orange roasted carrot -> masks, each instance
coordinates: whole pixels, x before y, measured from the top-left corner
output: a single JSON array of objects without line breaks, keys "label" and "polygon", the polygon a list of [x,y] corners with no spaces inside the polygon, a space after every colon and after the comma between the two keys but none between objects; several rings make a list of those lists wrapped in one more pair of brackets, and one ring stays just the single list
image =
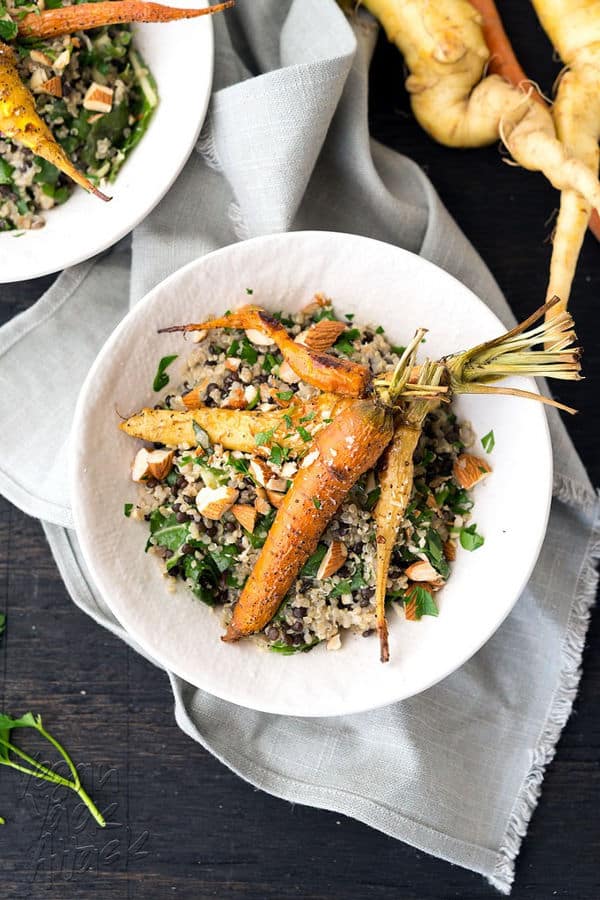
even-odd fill
[{"label": "orange roasted carrot", "polygon": [[254,306],[245,306],[225,316],[197,324],[178,325],[160,329],[158,333],[171,332],[203,331],[216,328],[236,328],[256,330],[270,338],[277,346],[290,367],[303,381],[321,390],[349,397],[364,397],[371,383],[371,374],[368,367],[325,353],[311,349],[291,338],[282,324],[260,307]]},{"label": "orange roasted carrot", "polygon": [[215,6],[198,9],[173,8],[156,3],[139,0],[102,0],[102,2],[93,2],[45,10],[27,15],[18,23],[18,33],[20,37],[28,38],[47,39],[71,33],[75,31],[122,23],[136,22],[161,23],[213,14],[232,7],[236,0],[228,0]]},{"label": "orange roasted carrot", "polygon": [[37,113],[35,101],[27,87],[22,83],[17,69],[15,52],[7,45],[0,41],[0,133],[31,150],[35,154],[51,163],[88,191],[106,201],[110,199],[96,188],[72,163],[60,145],[56,142],[47,126]]},{"label": "orange roasted carrot", "polygon": [[369,400],[358,400],[351,404],[328,426],[315,437],[313,446],[317,455],[308,466],[300,468],[277,513],[259,557],[234,609],[232,620],[222,640],[230,642],[259,631],[270,621],[297,577],[302,566],[315,550],[322,534],[352,487],[363,473],[373,467],[391,439],[393,432],[392,414]]},{"label": "orange roasted carrot", "polygon": [[[521,87],[530,81],[518,61],[504,28],[494,0],[470,0],[471,5],[476,8],[482,17],[481,25],[485,40],[491,54],[489,65],[489,71],[493,74],[498,74],[517,87]],[[600,241],[600,216],[597,211],[593,210],[588,226],[596,238]],[[546,106],[544,98],[538,91],[533,91],[533,99]]]}]

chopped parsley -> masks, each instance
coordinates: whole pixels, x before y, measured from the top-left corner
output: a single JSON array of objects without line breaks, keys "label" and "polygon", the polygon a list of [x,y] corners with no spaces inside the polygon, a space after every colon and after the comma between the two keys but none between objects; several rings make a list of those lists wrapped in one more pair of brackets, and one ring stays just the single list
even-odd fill
[{"label": "chopped parsley", "polygon": [[295,391],[289,390],[287,391],[281,391],[277,393],[277,398],[285,402],[291,400]]},{"label": "chopped parsley", "polygon": [[129,518],[133,509],[134,504],[132,503],[125,503],[124,506],[124,516]]},{"label": "chopped parsley", "polygon": [[316,497],[313,497],[313,505],[314,505],[316,509],[321,509],[322,504],[320,499]]},{"label": "chopped parsley", "polygon": [[304,442],[309,442],[312,440],[312,436],[308,430],[302,426],[297,427],[297,432]]},{"label": "chopped parsley", "polygon": [[488,433],[481,438],[481,443],[484,449],[488,454],[492,452],[495,446],[495,440],[494,431],[490,430]]},{"label": "chopped parsley", "polygon": [[288,459],[290,451],[289,448],[285,448],[275,443],[271,448],[270,461],[279,466]]},{"label": "chopped parsley", "polygon": [[245,288],[246,294],[251,295],[254,293],[253,289],[249,288]]},{"label": "chopped parsley", "polygon": [[177,354],[164,357],[160,360],[153,383],[153,391],[158,392],[164,388],[169,382],[169,377],[166,370],[171,363],[177,358]]},{"label": "chopped parsley", "polygon": [[360,337],[360,329],[354,328],[342,333],[334,345],[334,348],[345,355],[350,356],[355,351],[354,342],[356,340]]},{"label": "chopped parsley", "polygon": [[258,446],[262,446],[270,442],[273,436],[275,429],[272,429],[257,433],[255,436],[255,444]]},{"label": "chopped parsley", "polygon": [[468,551],[473,551],[481,547],[484,543],[485,538],[476,531],[476,524],[462,527],[460,531],[460,543],[463,548]]}]

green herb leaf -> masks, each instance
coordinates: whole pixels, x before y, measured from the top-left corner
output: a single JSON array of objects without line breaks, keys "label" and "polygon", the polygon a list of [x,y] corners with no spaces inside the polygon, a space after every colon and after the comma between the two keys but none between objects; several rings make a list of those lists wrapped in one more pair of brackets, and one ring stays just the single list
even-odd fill
[{"label": "green herb leaf", "polygon": [[236,556],[239,554],[240,550],[236,545],[229,544],[227,545],[223,545],[216,550],[211,552],[211,557],[215,563],[220,573],[227,571],[233,563]]},{"label": "green herb leaf", "polygon": [[153,383],[153,390],[157,392],[163,389],[169,382],[169,377],[166,373],[166,370],[171,363],[177,358],[177,354],[164,357],[160,360]]},{"label": "green herb leaf", "polygon": [[189,534],[187,523],[178,523],[175,514],[166,517],[161,514],[159,510],[154,510],[150,518],[150,531],[152,539],[152,544],[164,547],[174,552],[178,550],[188,540]]},{"label": "green herb leaf", "polygon": [[253,289],[249,288],[246,288],[246,294],[251,295],[253,294]]},{"label": "green herb leaf", "polygon": [[285,448],[275,443],[271,448],[270,461],[279,466],[286,461],[288,457],[290,452],[289,448]]},{"label": "green herb leaf", "polygon": [[406,349],[406,347],[405,346],[397,345],[398,346],[393,346],[391,347],[391,351],[400,357],[402,356]]},{"label": "green herb leaf", "polygon": [[376,328],[376,334],[382,334],[384,333],[384,329],[381,325]]},{"label": "green herb leaf", "polygon": [[193,420],[192,423],[194,433],[198,446],[205,450],[208,450],[210,446],[210,439],[208,434],[197,422]]},{"label": "green herb leaf", "polygon": [[0,635],[1,637],[4,633],[6,628],[6,616],[4,613],[0,613]]},{"label": "green herb leaf", "polygon": [[314,553],[309,558],[302,568],[300,574],[303,577],[315,577],[319,568],[320,564],[324,557],[327,550],[327,545],[321,542]]},{"label": "green herb leaf", "polygon": [[476,528],[476,524],[469,525],[471,526],[461,528],[460,533],[460,542],[462,547],[466,550],[473,551],[479,548],[483,545],[485,540],[483,536],[477,533]]},{"label": "green herb leaf", "polygon": [[258,351],[246,337],[244,337],[239,352],[240,358],[252,365],[256,364],[258,357]]},{"label": "green herb leaf", "polygon": [[297,427],[297,432],[304,442],[308,442],[312,441],[312,436],[308,430],[302,426]]},{"label": "green herb leaf", "polygon": [[481,443],[484,449],[488,454],[492,452],[495,446],[495,440],[494,431],[490,430],[488,433],[481,438]]},{"label": "green herb leaf", "polygon": [[241,458],[237,458],[230,455],[228,459],[228,465],[235,470],[243,474],[248,474],[249,470],[249,464],[247,459]]},{"label": "green herb leaf", "polygon": [[133,509],[134,504],[132,503],[125,503],[124,506],[124,516],[129,518]]},{"label": "green herb leaf", "polygon": [[281,391],[277,393],[277,398],[285,402],[290,400],[294,395],[293,389],[288,391]]},{"label": "green herb leaf", "polygon": [[17,23],[11,20],[0,20],[0,39],[5,40],[13,40],[17,36],[18,32],[18,27]]},{"label": "green herb leaf", "polygon": [[305,643],[296,645],[289,645],[282,641],[275,642],[269,645],[269,649],[274,652],[284,655],[291,655],[298,652],[308,652],[320,642],[318,639],[308,644]]},{"label": "green herb leaf", "polygon": [[275,429],[271,429],[266,431],[260,432],[255,435],[255,444],[258,446],[262,446],[270,442],[272,438]]},{"label": "green herb leaf", "polygon": [[437,617],[439,613],[437,605],[431,593],[421,586],[416,586],[409,591],[408,597],[405,597],[405,603],[415,601],[415,617],[420,620],[425,615]]},{"label": "green herb leaf", "polygon": [[277,358],[276,356],[271,353],[267,352],[263,361],[262,366],[264,372],[271,373],[273,369],[277,366],[281,364],[282,360]]},{"label": "green herb leaf", "polygon": [[287,429],[292,429],[293,427],[292,417],[287,413],[283,415],[283,420],[286,425]]},{"label": "green herb leaf", "polygon": [[360,329],[354,328],[342,333],[334,345],[334,348],[345,355],[350,356],[355,350],[353,342],[357,340],[360,336]]},{"label": "green herb leaf", "polygon": [[321,500],[318,498],[317,497],[313,497],[313,503],[316,509],[321,509]]},{"label": "green herb leaf", "polygon": [[7,161],[0,157],[0,185],[8,185],[12,184],[13,178],[13,168]]}]

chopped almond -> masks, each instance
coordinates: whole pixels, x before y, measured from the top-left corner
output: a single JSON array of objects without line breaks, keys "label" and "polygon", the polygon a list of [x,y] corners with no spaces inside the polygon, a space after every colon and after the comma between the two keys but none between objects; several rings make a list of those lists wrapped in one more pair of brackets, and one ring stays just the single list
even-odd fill
[{"label": "chopped almond", "polygon": [[266,494],[268,498],[270,504],[277,509],[281,506],[286,495],[277,491],[266,489]]},{"label": "chopped almond", "polygon": [[326,649],[329,651],[335,651],[341,649],[341,639],[339,633],[337,633],[327,640]]},{"label": "chopped almond", "polygon": [[204,330],[199,330],[191,333],[191,341],[194,343],[200,343],[204,341],[208,335],[208,331]]},{"label": "chopped almond", "polygon": [[456,545],[453,540],[449,539],[444,543],[443,548],[444,555],[447,561],[451,562],[456,559]]},{"label": "chopped almond", "polygon": [[346,545],[340,541],[334,540],[329,546],[321,563],[317,572],[317,579],[321,580],[335,574],[345,563],[348,553]]},{"label": "chopped almond", "polygon": [[246,336],[250,342],[257,346],[265,347],[273,345],[274,341],[270,337],[255,329],[246,329],[245,332]]},{"label": "chopped almond", "polygon": [[428,561],[424,560],[418,560],[407,567],[405,571],[406,576],[411,580],[417,582],[427,582],[438,585],[443,584],[443,580],[439,573],[434,569]]},{"label": "chopped almond", "polygon": [[260,487],[256,487],[256,493],[255,508],[258,514],[263,515],[267,515],[271,510],[271,508],[267,498],[267,494],[264,488]]},{"label": "chopped almond", "polygon": [[187,409],[197,409],[202,406],[202,402],[200,398],[200,392],[199,385],[180,397],[184,405]]},{"label": "chopped almond", "polygon": [[267,492],[268,490],[284,493],[287,491],[287,479],[275,476],[269,478],[266,484]]},{"label": "chopped almond", "polygon": [[246,531],[253,533],[256,522],[257,514],[257,510],[252,506],[244,504],[236,504],[230,509],[233,515]]},{"label": "chopped almond", "polygon": [[346,325],[338,321],[327,319],[323,319],[318,322],[311,325],[309,329],[305,331],[296,338],[296,341],[303,344],[309,348],[316,351],[323,352],[331,348],[342,333],[346,329]]},{"label": "chopped almond", "polygon": [[[70,48],[66,48],[66,49],[62,51],[52,64],[52,66],[57,73],[61,74],[69,64],[71,56],[71,52]],[[74,44],[75,39],[73,39],[74,46],[79,46],[79,42],[76,44]]]},{"label": "chopped almond", "polygon": [[249,384],[244,389],[244,394],[247,406],[250,406],[254,404],[258,398],[259,393],[258,389],[255,385]]},{"label": "chopped almond", "polygon": [[221,486],[217,488],[204,487],[200,490],[196,498],[196,505],[200,513],[205,517],[212,520],[217,520],[221,518],[224,513],[234,505],[240,493],[236,489],[226,486]]},{"label": "chopped almond", "polygon": [[172,467],[173,461],[174,451],[166,450],[156,450],[150,451],[145,448],[141,448],[137,453],[132,468],[132,479],[136,482],[142,482],[150,478],[154,478],[159,481],[164,479],[169,473]]},{"label": "chopped almond", "polygon": [[310,315],[327,306],[331,306],[331,301],[321,293],[316,293],[311,301],[307,305],[302,308],[302,312],[308,315]]},{"label": "chopped almond", "polygon": [[42,68],[36,68],[33,72],[30,81],[30,87],[33,93],[38,93],[41,91],[41,86],[48,80],[46,71]]},{"label": "chopped almond", "polygon": [[466,453],[462,453],[458,457],[453,466],[453,476],[460,486],[465,489],[470,489],[490,474],[491,468],[487,461],[474,455]]},{"label": "chopped almond", "polygon": [[113,98],[114,93],[113,89],[93,81],[87,91],[83,100],[83,107],[87,110],[94,112],[108,113],[112,110]]},{"label": "chopped almond", "polygon": [[280,364],[278,377],[285,383],[290,385],[298,383],[301,379],[293,370],[289,364],[284,360],[281,366]]},{"label": "chopped almond", "polygon": [[231,390],[225,401],[221,404],[221,408],[228,409],[245,409],[247,405],[243,388],[241,386],[236,384]]},{"label": "chopped almond", "polygon": [[62,79],[58,76],[54,76],[40,85],[39,92],[47,94],[58,98],[62,98]]},{"label": "chopped almond", "polygon": [[264,461],[258,458],[253,458],[249,463],[249,472],[257,484],[264,488],[269,480],[272,476],[272,471]]},{"label": "chopped almond", "polygon": [[29,55],[32,61],[37,63],[48,67],[52,67],[52,60],[45,54],[41,51],[37,49],[33,49],[29,51]]},{"label": "chopped almond", "polygon": [[228,357],[225,361],[225,368],[232,372],[236,372],[239,370],[241,363],[241,359],[237,357]]}]

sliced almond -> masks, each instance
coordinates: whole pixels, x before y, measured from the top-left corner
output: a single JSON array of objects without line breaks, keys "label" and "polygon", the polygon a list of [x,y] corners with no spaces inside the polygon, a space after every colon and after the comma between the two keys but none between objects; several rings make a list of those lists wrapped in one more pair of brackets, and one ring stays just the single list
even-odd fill
[{"label": "sliced almond", "polygon": [[277,509],[281,506],[286,494],[275,491],[266,488],[266,494],[270,504]]},{"label": "sliced almond", "polygon": [[37,63],[48,67],[52,67],[52,60],[45,54],[41,51],[37,49],[31,49],[29,55],[32,61]]},{"label": "sliced almond", "polygon": [[239,385],[234,385],[224,402],[221,404],[221,408],[228,409],[245,409],[247,405],[243,388]]},{"label": "sliced almond", "polygon": [[265,489],[261,487],[257,487],[256,489],[255,510],[261,515],[267,515],[271,511],[271,507],[268,501]]},{"label": "sliced almond", "polygon": [[292,385],[298,383],[301,379],[293,370],[287,361],[284,360],[280,366],[278,376],[284,383]]},{"label": "sliced almond", "polygon": [[456,559],[456,545],[453,540],[449,539],[444,543],[443,548],[444,555],[447,561],[451,562]]},{"label": "sliced almond", "polygon": [[481,481],[490,474],[491,468],[487,461],[474,455],[466,453],[461,453],[455,461],[453,468],[453,475],[455,479],[461,487],[468,490]]},{"label": "sliced almond", "polygon": [[204,330],[199,330],[197,331],[191,332],[190,338],[193,343],[200,343],[204,341],[208,335],[208,331]]},{"label": "sliced almond", "polygon": [[46,81],[40,86],[39,91],[58,98],[62,98],[62,79],[58,76],[54,76]]},{"label": "sliced almond", "polygon": [[230,509],[233,515],[246,531],[253,533],[256,522],[257,514],[257,510],[252,506],[244,504],[236,504]]},{"label": "sliced almond", "polygon": [[255,329],[246,329],[245,333],[249,341],[255,345],[263,347],[271,346],[274,342],[269,336]]},{"label": "sliced almond", "polygon": [[236,372],[239,370],[241,363],[241,359],[236,357],[228,357],[225,361],[225,368],[232,372]]},{"label": "sliced almond", "polygon": [[158,480],[163,480],[169,473],[172,467],[174,451],[164,450],[156,450],[150,451],[146,448],[142,448],[137,452],[132,469],[132,479],[136,482],[142,482],[150,478],[154,478]]},{"label": "sliced almond", "polygon": [[82,104],[85,109],[94,112],[109,113],[112,108],[114,92],[112,88],[102,85],[94,81],[87,90]]},{"label": "sliced almond", "polygon": [[217,520],[221,518],[225,512],[231,508],[235,503],[240,493],[234,488],[226,486],[221,486],[217,488],[204,487],[198,493],[196,499],[196,505],[199,512],[205,517],[212,520]]},{"label": "sliced almond", "polygon": [[272,471],[264,461],[258,458],[253,458],[249,463],[249,472],[257,484],[264,488],[269,480],[272,476]]},{"label": "sliced almond", "polygon": [[275,476],[269,478],[266,484],[267,491],[272,491],[284,493],[287,491],[287,479]]},{"label": "sliced almond", "polygon": [[102,119],[105,114],[103,113],[96,113],[88,118],[88,124],[93,124],[101,119]]},{"label": "sliced almond", "polygon": [[335,651],[341,649],[341,639],[339,633],[337,633],[327,640],[326,649],[329,651]]},{"label": "sliced almond", "polygon": [[406,576],[411,580],[417,582],[427,582],[438,585],[443,584],[444,581],[440,575],[431,565],[427,560],[418,560],[407,567],[405,571]]},{"label": "sliced almond", "polygon": [[340,541],[334,540],[329,546],[321,563],[317,572],[317,579],[321,580],[335,574],[345,563],[348,553],[346,545]]},{"label": "sliced almond", "polygon": [[281,473],[284,478],[291,478],[297,473],[298,469],[296,462],[292,461],[288,461],[283,465],[281,469]]},{"label": "sliced almond", "polygon": [[323,352],[331,348],[347,326],[343,322],[327,319],[323,319],[318,322],[313,324],[305,331],[298,335],[296,341],[303,344],[313,350]]}]

